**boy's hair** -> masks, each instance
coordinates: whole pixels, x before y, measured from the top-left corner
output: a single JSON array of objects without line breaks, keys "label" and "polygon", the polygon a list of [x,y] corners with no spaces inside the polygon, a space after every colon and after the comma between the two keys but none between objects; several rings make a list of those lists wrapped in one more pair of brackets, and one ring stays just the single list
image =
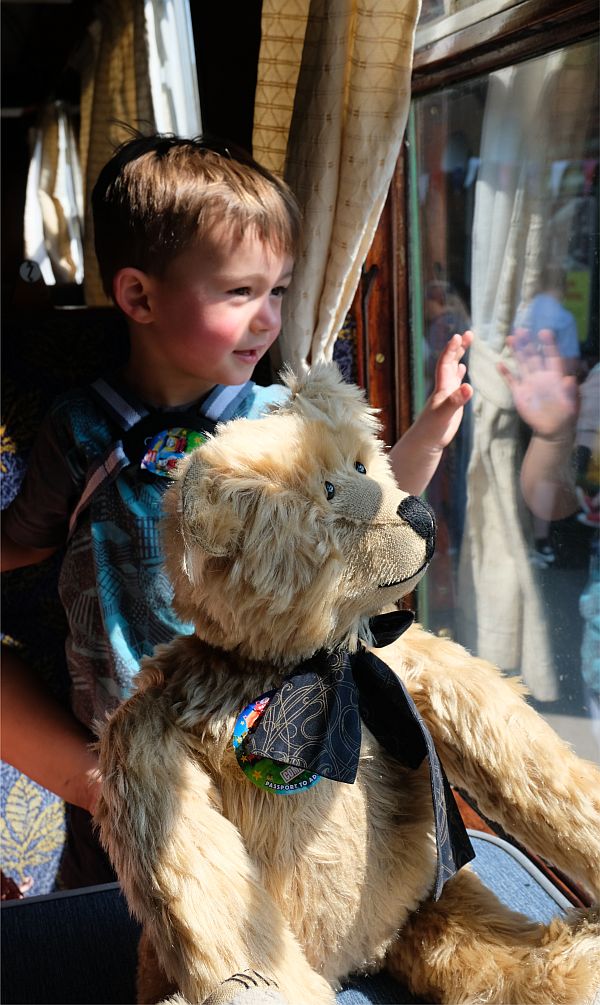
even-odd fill
[{"label": "boy's hair", "polygon": [[189,247],[203,240],[218,223],[240,237],[248,230],[254,230],[260,239],[282,252],[294,254],[300,239],[301,215],[297,201],[288,186],[244,151],[229,143],[203,137],[185,139],[165,134],[139,135],[121,145],[101,171],[92,193],[92,206],[96,255],[105,292],[111,298],[114,274],[121,268],[133,267],[152,275],[162,276],[173,259]]}]

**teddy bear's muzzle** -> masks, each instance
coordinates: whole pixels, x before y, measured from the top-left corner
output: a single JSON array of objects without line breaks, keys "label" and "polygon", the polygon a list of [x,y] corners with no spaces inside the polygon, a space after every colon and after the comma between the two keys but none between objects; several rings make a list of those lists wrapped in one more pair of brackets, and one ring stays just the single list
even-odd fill
[{"label": "teddy bear's muzzle", "polygon": [[430,560],[435,549],[436,523],[434,512],[427,503],[415,496],[410,495],[404,498],[400,503],[397,509],[397,515],[402,519],[422,538],[426,541],[426,561]]}]

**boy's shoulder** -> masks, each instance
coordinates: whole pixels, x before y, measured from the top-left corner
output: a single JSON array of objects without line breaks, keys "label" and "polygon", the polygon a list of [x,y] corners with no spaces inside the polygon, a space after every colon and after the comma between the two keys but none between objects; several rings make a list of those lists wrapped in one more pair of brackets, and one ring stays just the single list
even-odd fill
[{"label": "boy's shoulder", "polygon": [[57,396],[50,405],[46,419],[58,440],[65,449],[74,446],[83,449],[85,453],[95,455],[99,450],[103,450],[114,436],[111,424],[108,420],[106,413],[93,391],[91,383],[71,388]]},{"label": "boy's shoulder", "polygon": [[[53,401],[48,413],[52,423],[56,429],[83,441],[106,441],[115,435],[114,423],[110,421],[111,405],[106,403],[106,389],[116,391],[120,398],[124,391],[118,380],[113,387],[110,378],[102,378],[104,392],[99,395],[96,385],[100,382],[74,387],[64,392]],[[209,405],[208,414],[215,410],[215,420],[220,421],[241,417],[255,419],[265,414],[271,406],[283,403],[289,398],[289,389],[281,384],[262,386],[249,381],[243,388],[216,387],[202,407]],[[132,399],[129,404],[139,407]],[[129,403],[125,397],[125,406]]]},{"label": "boy's shoulder", "polygon": [[280,384],[274,384],[266,386],[262,386],[254,384],[243,405],[244,410],[241,416],[248,418],[258,418],[266,413],[271,406],[284,403],[288,400],[290,393],[288,388]]},{"label": "boy's shoulder", "polygon": [[93,392],[91,383],[72,387],[58,395],[52,402],[48,410],[49,414],[56,417],[67,416],[81,412],[84,413],[98,411],[99,405],[96,397]]},{"label": "boy's shoulder", "polygon": [[202,401],[200,408],[203,415],[213,422],[226,422],[232,419],[241,418],[255,419],[266,413],[270,406],[280,403],[288,399],[289,392],[286,388],[278,384],[262,386],[251,381],[241,385],[216,385]]}]

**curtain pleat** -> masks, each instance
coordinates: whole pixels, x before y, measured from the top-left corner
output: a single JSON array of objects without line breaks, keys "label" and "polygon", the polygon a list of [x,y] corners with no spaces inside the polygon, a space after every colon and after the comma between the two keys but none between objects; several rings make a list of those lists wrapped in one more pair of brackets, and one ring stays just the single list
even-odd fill
[{"label": "curtain pleat", "polygon": [[[360,277],[361,268],[373,238],[399,154],[408,112],[415,27],[420,8],[418,0],[355,2],[348,0],[311,0],[305,28],[303,24],[304,6],[297,1],[283,8],[292,12],[292,57],[279,81],[274,81],[273,64],[277,47],[284,48],[284,16],[274,17],[267,6],[259,64],[255,155],[264,154],[270,142],[274,149],[272,167],[280,166],[286,125],[289,120],[284,176],[298,197],[304,212],[304,232],[290,295],[286,298],[280,347],[283,359],[299,370],[320,359],[331,359],[335,338],[344,321]],[[290,99],[296,72],[297,85],[290,119]],[[299,70],[297,59],[301,36],[304,42]],[[266,116],[270,94],[272,111]]]},{"label": "curtain pleat", "polygon": [[100,306],[109,303],[103,291],[94,252],[90,194],[100,171],[118,144],[126,140],[129,135],[123,124],[149,132],[155,128],[150,88],[143,5],[137,0],[105,0],[98,8],[99,19],[90,38],[91,45],[90,58],[82,84],[81,127],[80,145],[84,167],[85,204],[84,249],[85,277],[84,283],[86,304]]},{"label": "curtain pleat", "polygon": [[261,44],[258,75],[255,97],[253,135],[253,154],[260,163],[280,176],[284,175],[287,146],[310,6],[309,0],[263,0],[261,19]]}]

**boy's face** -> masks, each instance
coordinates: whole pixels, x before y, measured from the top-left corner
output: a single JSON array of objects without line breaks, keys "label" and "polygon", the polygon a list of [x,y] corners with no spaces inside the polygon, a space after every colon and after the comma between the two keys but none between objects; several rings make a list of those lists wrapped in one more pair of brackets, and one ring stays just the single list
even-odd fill
[{"label": "boy's face", "polygon": [[220,242],[216,234],[211,240],[186,250],[171,263],[164,277],[152,280],[152,314],[155,322],[152,337],[152,350],[156,363],[170,373],[174,381],[195,383],[200,394],[216,384],[240,384],[249,379],[256,364],[271,346],[280,332],[282,299],[291,281],[293,260],[288,254],[275,252],[250,231],[236,241],[225,231]]}]

